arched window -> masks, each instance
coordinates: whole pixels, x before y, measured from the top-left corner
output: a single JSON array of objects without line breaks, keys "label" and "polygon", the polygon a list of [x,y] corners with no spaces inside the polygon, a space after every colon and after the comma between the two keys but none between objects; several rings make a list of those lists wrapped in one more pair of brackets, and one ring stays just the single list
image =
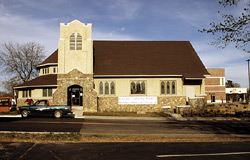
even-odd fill
[{"label": "arched window", "polygon": [[145,94],[146,93],[145,89],[146,91],[146,86],[145,82],[135,81],[136,82],[131,82],[131,94]]},{"label": "arched window", "polygon": [[103,95],[103,82],[100,82],[99,85],[99,94],[102,95]]},{"label": "arched window", "polygon": [[82,36],[78,33],[73,33],[70,37],[70,50],[82,50]]},{"label": "arched window", "polygon": [[172,83],[172,94],[175,94],[176,92],[176,88],[174,80]]},{"label": "arched window", "polygon": [[113,82],[111,82],[111,94],[115,94],[115,83]]},{"label": "arched window", "polygon": [[109,95],[109,83],[107,81],[105,84],[105,95]]},{"label": "arched window", "polygon": [[167,94],[170,94],[170,82],[168,80],[167,85]]},{"label": "arched window", "polygon": [[165,94],[165,82],[161,82],[161,94]]}]

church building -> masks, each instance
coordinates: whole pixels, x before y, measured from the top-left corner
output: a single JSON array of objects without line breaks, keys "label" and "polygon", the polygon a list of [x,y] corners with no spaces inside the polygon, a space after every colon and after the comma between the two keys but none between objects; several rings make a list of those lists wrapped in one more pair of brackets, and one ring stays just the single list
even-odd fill
[{"label": "church building", "polygon": [[189,41],[106,41],[92,40],[92,24],[85,24],[75,20],[67,24],[60,23],[60,36],[58,49],[45,60],[37,66],[39,73],[38,77],[15,87],[14,90],[18,91],[17,106],[25,105],[25,101],[29,96],[34,100],[46,99],[55,105],[71,105],[85,112],[110,111],[119,112],[160,112],[164,106],[177,107],[175,106],[195,105],[197,101],[205,101],[205,79],[209,74]]}]

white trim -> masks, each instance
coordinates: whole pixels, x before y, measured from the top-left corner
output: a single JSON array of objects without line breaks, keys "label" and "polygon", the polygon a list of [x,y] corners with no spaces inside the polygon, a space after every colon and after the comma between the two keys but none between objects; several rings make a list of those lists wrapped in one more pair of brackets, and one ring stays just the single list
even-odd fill
[{"label": "white trim", "polygon": [[47,63],[45,64],[37,65],[37,67],[50,66],[51,65],[56,66],[54,65],[58,66],[58,63]]},{"label": "white trim", "polygon": [[205,91],[205,93],[217,92],[221,92],[226,93],[226,91],[224,90],[220,90],[216,91]]},{"label": "white trim", "polygon": [[202,80],[207,78],[184,78],[187,80]]},{"label": "white trim", "polygon": [[182,75],[95,75],[92,77],[96,78],[111,77],[182,77]]},{"label": "white trim", "polygon": [[17,87],[13,87],[13,89],[17,89],[28,88],[38,88],[42,87],[40,88],[45,87],[57,87],[57,85],[33,85],[31,86],[25,86]]},{"label": "white trim", "polygon": [[224,87],[226,86],[220,85],[205,85],[205,87]]},{"label": "white trim", "polygon": [[205,77],[208,78],[225,78],[225,76],[219,76],[217,77]]}]

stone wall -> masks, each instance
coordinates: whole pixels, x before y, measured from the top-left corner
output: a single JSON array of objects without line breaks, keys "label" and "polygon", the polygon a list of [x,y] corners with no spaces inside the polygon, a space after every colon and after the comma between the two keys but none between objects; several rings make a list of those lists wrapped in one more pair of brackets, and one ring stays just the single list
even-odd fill
[{"label": "stone wall", "polygon": [[68,87],[72,86],[73,85],[78,85],[82,87],[83,89],[83,111],[88,112],[96,112],[97,110],[97,94],[95,90],[93,88],[94,83],[92,74],[84,74],[76,69],[75,69],[67,74],[58,74],[57,81],[57,89],[53,95],[53,103],[56,105],[67,105],[67,97]]},{"label": "stone wall", "polygon": [[188,103],[189,104],[191,108],[194,108],[199,109],[197,108],[201,109],[205,107],[206,105],[206,98],[204,97],[197,97],[195,98],[189,98]]},{"label": "stone wall", "polygon": [[170,106],[185,105],[186,103],[186,97],[184,96],[161,96],[157,97],[158,104],[150,104],[134,105],[130,105],[118,104],[118,97],[98,97],[98,111],[103,112],[136,112],[140,113],[151,112],[161,112],[162,110],[162,106]]}]

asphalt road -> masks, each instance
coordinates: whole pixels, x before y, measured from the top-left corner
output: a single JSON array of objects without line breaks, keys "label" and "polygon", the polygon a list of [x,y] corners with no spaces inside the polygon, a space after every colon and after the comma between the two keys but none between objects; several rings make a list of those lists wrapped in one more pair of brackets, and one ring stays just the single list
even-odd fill
[{"label": "asphalt road", "polygon": [[65,159],[77,160],[81,159],[88,160],[159,160],[163,159],[170,160],[209,160],[213,159],[220,160],[236,160],[250,160],[250,142],[226,143],[56,143],[58,144],[52,143],[47,144],[41,143],[18,143],[2,142],[0,145],[0,159],[21,160],[42,160],[47,159],[54,160],[67,160]]},{"label": "asphalt road", "polygon": [[0,131],[9,131],[28,132],[80,132],[84,120],[83,119],[65,118],[58,119],[49,117],[33,117],[31,118],[24,119],[20,118],[0,118]]},{"label": "asphalt road", "polygon": [[35,117],[26,119],[18,118],[0,118],[0,131],[9,131],[32,132],[80,132],[83,134],[102,134],[131,135],[172,135],[170,134],[178,135],[193,136],[199,134],[224,135],[237,135],[250,136],[250,121],[181,121],[169,120],[163,121],[135,120],[118,120],[90,119],[83,119],[65,118],[57,119],[49,117]]}]

